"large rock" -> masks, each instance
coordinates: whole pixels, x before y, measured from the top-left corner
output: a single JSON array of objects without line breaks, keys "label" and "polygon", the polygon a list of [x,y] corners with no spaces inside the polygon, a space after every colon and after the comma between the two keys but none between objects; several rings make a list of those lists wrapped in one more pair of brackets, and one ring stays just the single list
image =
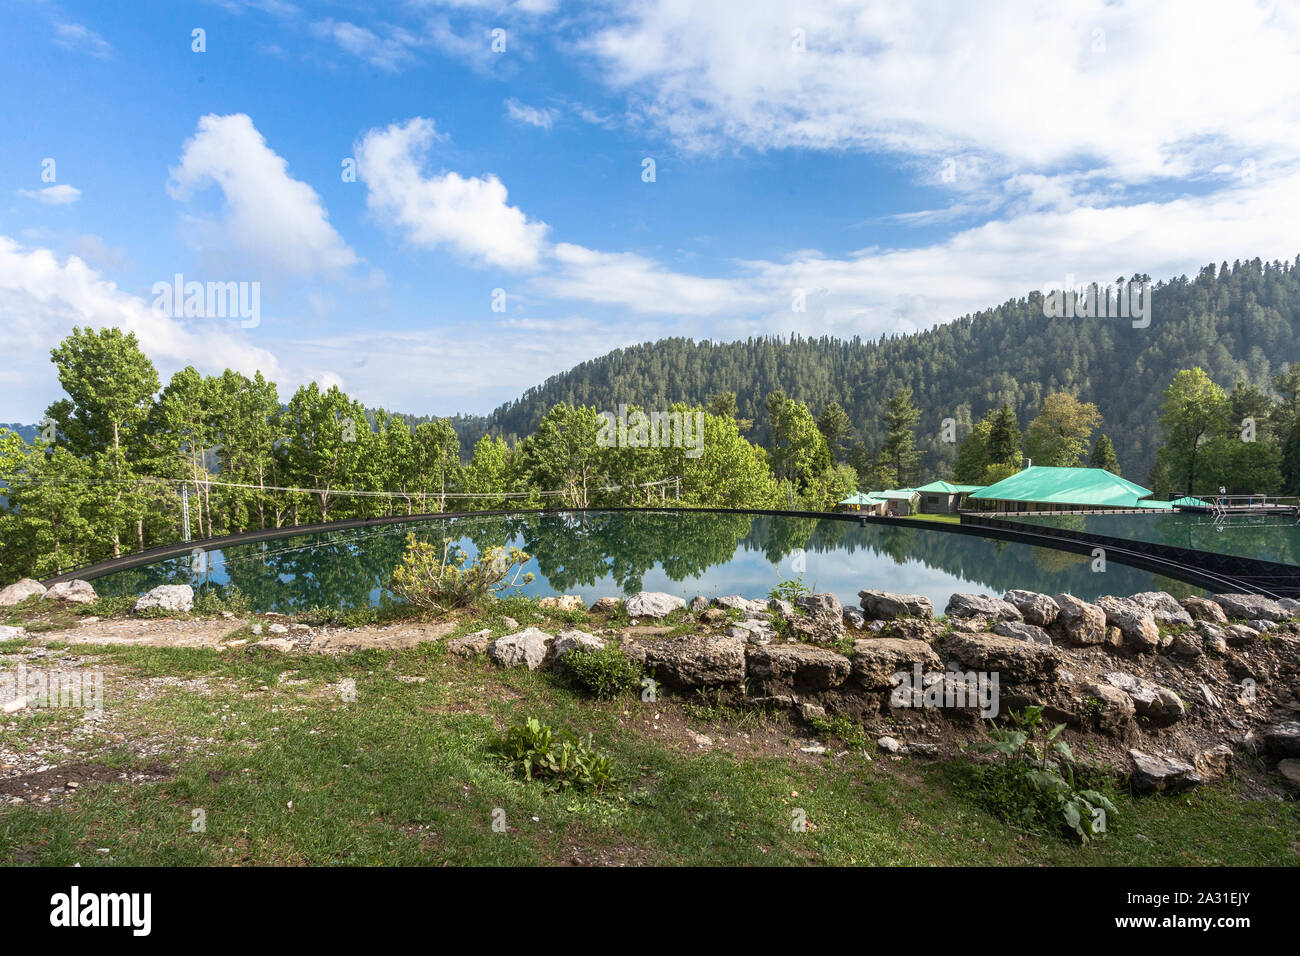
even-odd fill
[{"label": "large rock", "polygon": [[1134,789],[1140,792],[1176,792],[1196,786],[1203,782],[1203,778],[1192,765],[1173,757],[1153,755],[1131,748],[1129,754],[1133,767],[1131,779]]},{"label": "large rock", "polygon": [[1232,624],[1222,630],[1229,646],[1241,646],[1249,644],[1259,639],[1260,631],[1244,624]]},{"label": "large rock", "polygon": [[1111,685],[1125,692],[1133,702],[1137,716],[1144,718],[1154,725],[1160,727],[1167,726],[1181,719],[1186,713],[1185,706],[1177,694],[1170,689],[1158,686],[1152,682],[1124,672],[1111,672],[1104,675],[1105,680]]},{"label": "large rock", "polygon": [[1192,617],[1174,597],[1161,591],[1135,593],[1128,599],[1149,610],[1158,624],[1190,627],[1193,623]]},{"label": "large rock", "polygon": [[1219,604],[1229,618],[1250,619],[1261,619],[1279,622],[1289,620],[1292,615],[1275,600],[1259,595],[1239,593],[1214,594],[1211,599]]},{"label": "large rock", "polygon": [[1018,621],[999,621],[992,627],[992,632],[999,635],[1046,645],[1052,645],[1052,638],[1042,627]]},{"label": "large rock", "polygon": [[748,616],[764,614],[768,608],[768,602],[764,600],[749,600],[737,595],[727,595],[713,598],[710,602],[710,606],[733,610],[737,610]]},{"label": "large rock", "polygon": [[47,589],[39,582],[30,578],[24,578],[0,590],[0,606],[13,606],[33,596],[43,595]]},{"label": "large rock", "polygon": [[1060,653],[1052,647],[994,634],[981,633],[977,634],[952,634],[944,646],[959,662],[976,671],[997,672],[1001,683],[1055,681],[1059,675]]},{"label": "large rock", "polygon": [[663,592],[653,592],[641,591],[625,600],[624,604],[627,614],[633,618],[647,617],[656,619],[665,617],[675,611],[684,610],[687,606],[686,601],[681,597]]},{"label": "large rock", "polygon": [[940,669],[941,661],[929,644],[922,641],[893,638],[878,638],[854,641],[851,663],[851,672],[855,680],[867,690],[883,690],[895,686],[893,676],[898,672],[910,673],[919,664],[923,673]]},{"label": "large rock", "polygon": [[71,603],[86,604],[95,602],[99,598],[93,587],[88,581],[79,579],[53,584],[42,596],[42,600],[57,600]]},{"label": "large rock", "polygon": [[1200,597],[1192,596],[1182,600],[1181,605],[1193,619],[1221,625],[1227,623],[1227,617],[1222,607],[1214,601]]},{"label": "large rock", "polygon": [[1083,687],[1084,697],[1096,702],[1085,708],[1093,714],[1099,730],[1104,733],[1121,736],[1129,726],[1135,715],[1136,711],[1133,701],[1129,695],[1119,688],[1106,683],[1091,683]]},{"label": "large rock", "polygon": [[524,630],[501,638],[493,642],[488,649],[489,656],[502,666],[509,667],[523,664],[530,670],[536,670],[546,659],[554,636],[534,627],[529,627]]},{"label": "large rock", "polygon": [[654,670],[656,679],[669,686],[686,689],[726,686],[743,684],[745,676],[745,642],[736,638],[718,635],[687,635],[645,643],[645,664]]},{"label": "large rock", "polygon": [[1300,757],[1300,723],[1293,721],[1288,721],[1269,728],[1262,735],[1262,743],[1266,752],[1279,757]]},{"label": "large rock", "polygon": [[760,620],[745,620],[733,624],[726,629],[727,636],[741,640],[754,645],[763,645],[772,643],[778,637],[775,627],[769,622]]},{"label": "large rock", "polygon": [[190,612],[193,607],[194,593],[191,585],[159,585],[139,597],[134,606],[134,611],[139,612],[152,609],[158,609],[171,612]]},{"label": "large rock", "polygon": [[1196,628],[1202,639],[1206,651],[1222,654],[1228,652],[1228,644],[1226,635],[1223,629],[1206,621],[1198,621]]},{"label": "large rock", "polygon": [[560,595],[543,597],[539,599],[538,606],[543,609],[566,611],[584,610],[585,605],[581,595]]},{"label": "large rock", "polygon": [[860,605],[866,618],[874,620],[887,620],[902,617],[934,618],[934,608],[930,599],[922,595],[895,593],[869,589],[858,591],[861,600]]},{"label": "large rock", "polygon": [[448,651],[459,656],[470,657],[485,653],[492,641],[492,631],[488,628],[453,639],[448,642]]},{"label": "large rock", "polygon": [[603,614],[608,615],[617,613],[623,606],[623,600],[616,597],[602,597],[592,603],[589,610],[593,613]]},{"label": "large rock", "polygon": [[1281,760],[1278,764],[1277,769],[1283,780],[1285,786],[1293,792],[1300,792],[1300,760],[1291,758]]},{"label": "large rock", "polygon": [[1046,628],[1054,622],[1060,613],[1060,607],[1053,598],[1041,593],[1017,589],[1006,591],[1002,599],[1015,606],[1021,613],[1026,623],[1039,627]]},{"label": "large rock", "polygon": [[1160,635],[1154,616],[1150,610],[1135,602],[1127,599],[1107,595],[1098,599],[1096,603],[1105,613],[1107,626],[1116,628],[1122,636],[1122,646],[1126,649],[1138,652],[1153,652],[1160,647]]},{"label": "large rock", "polygon": [[1071,595],[1062,593],[1052,597],[1060,611],[1054,625],[1055,630],[1067,644],[1075,646],[1099,645],[1105,642],[1106,615],[1103,609]]},{"label": "large rock", "polygon": [[797,609],[805,613],[796,613],[787,618],[792,635],[797,639],[816,644],[828,644],[836,641],[845,633],[843,609],[839,601],[833,594],[820,593],[798,597],[795,602]]},{"label": "large rock", "polygon": [[974,617],[986,617],[1004,620],[1022,620],[1022,615],[1015,605],[999,598],[983,595],[959,593],[951,595],[945,610],[946,616],[963,618]]},{"label": "large rock", "polygon": [[850,660],[830,650],[796,644],[780,644],[748,648],[747,654],[747,673],[762,685],[763,692],[769,694],[797,691],[817,691],[840,686],[850,673]]},{"label": "large rock", "polygon": [[555,637],[551,645],[551,655],[557,662],[573,651],[602,650],[606,645],[606,641],[587,632],[575,629],[560,631]]}]

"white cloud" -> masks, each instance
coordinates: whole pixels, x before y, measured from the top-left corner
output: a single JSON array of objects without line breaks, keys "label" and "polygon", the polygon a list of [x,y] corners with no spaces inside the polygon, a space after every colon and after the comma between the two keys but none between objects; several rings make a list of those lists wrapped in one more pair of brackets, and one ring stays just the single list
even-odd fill
[{"label": "white cloud", "polygon": [[514,98],[510,98],[504,101],[509,118],[520,124],[550,130],[557,115],[555,109],[534,107],[525,104]]},{"label": "white cloud", "polygon": [[[1300,75],[1300,7],[1267,3],[1225,6],[1208,0],[1018,0],[994,5],[927,2],[864,5],[854,0],[811,0],[795,9],[783,0],[718,0],[705,4],[646,0],[585,40],[585,48],[602,62],[606,76],[651,121],[688,149],[713,149],[734,143],[759,149],[794,147],[896,151],[911,157],[940,157],[975,151],[1007,170],[1077,163],[1107,169],[1126,183],[1179,175],[1250,156],[1260,161],[1294,153],[1300,138],[1300,99],[1276,77]],[[795,51],[795,30],[803,31],[804,52]]]},{"label": "white cloud", "polygon": [[226,116],[208,115],[200,119],[197,134],[185,143],[179,166],[170,169],[169,195],[183,201],[210,184],[219,186],[225,198],[225,219],[219,230],[228,244],[248,256],[257,265],[267,263],[296,275],[334,275],[357,263],[357,256],[329,223],[327,213],[313,188],[289,175],[286,160],[270,149],[248,115],[235,114]]},{"label": "white cloud", "polygon": [[21,189],[16,191],[18,195],[36,200],[46,205],[66,205],[74,203],[82,196],[81,191],[75,187],[65,184],[60,184],[37,190],[31,190]]},{"label": "white cloud", "polygon": [[75,255],[60,261],[49,249],[24,247],[12,238],[0,236],[0,312],[8,317],[5,336],[5,361],[0,369],[0,407],[9,409],[8,420],[34,420],[59,391],[48,352],[75,327],[115,327],[135,333],[144,352],[157,363],[163,375],[190,364],[207,373],[218,373],[228,367],[250,374],[258,369],[271,378],[282,372],[279,364],[269,351],[249,344],[241,334],[236,321],[175,319],[155,313],[146,299],[123,292]]},{"label": "white cloud", "polygon": [[86,52],[98,58],[109,58],[113,52],[112,46],[100,35],[82,24],[74,22],[54,23],[56,42],[66,49]]},{"label": "white cloud", "polygon": [[519,208],[507,204],[507,189],[496,176],[464,177],[454,171],[425,176],[421,167],[430,148],[438,138],[432,120],[419,118],[370,132],[355,146],[359,176],[366,186],[368,208],[385,223],[400,230],[413,245],[424,247],[448,245],[475,261],[512,269],[532,269],[538,265],[548,228],[545,223],[530,221]]},{"label": "white cloud", "polygon": [[330,19],[312,24],[311,31],[319,38],[331,40],[347,53],[354,55],[381,69],[392,72],[414,60],[414,51],[422,42],[419,37],[404,29],[387,25],[381,25],[382,35],[371,29],[348,22]]}]

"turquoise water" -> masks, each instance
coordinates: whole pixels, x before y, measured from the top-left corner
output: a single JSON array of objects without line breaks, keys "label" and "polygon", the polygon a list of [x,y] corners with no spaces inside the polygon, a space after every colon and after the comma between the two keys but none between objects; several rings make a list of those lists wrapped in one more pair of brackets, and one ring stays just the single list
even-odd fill
[{"label": "turquoise water", "polygon": [[379,603],[386,594],[385,584],[400,559],[408,532],[427,540],[455,539],[472,555],[494,545],[517,545],[532,556],[526,568],[537,576],[523,592],[532,595],[576,593],[588,601],[653,589],[689,597],[734,594],[760,598],[781,581],[798,579],[815,590],[834,592],[846,606],[857,606],[859,589],[872,588],[928,595],[940,612],[953,592],[997,593],[1017,587],[1052,593],[1067,591],[1086,599],[1162,588],[1177,594],[1202,593],[1197,588],[1110,561],[1104,574],[1091,572],[1089,557],[926,528],[873,525],[830,519],[644,512],[558,513],[450,518],[295,536],[208,552],[197,562],[188,555],[99,577],[93,584],[102,596],[137,594],[164,582],[219,589],[232,584],[249,596],[255,610],[288,612],[313,607],[348,607]]},{"label": "turquoise water", "polygon": [[1003,516],[1022,523],[1073,530],[1100,535],[1296,565],[1300,565],[1300,527],[1293,517],[1257,515],[1231,515],[1217,525],[1211,516],[1187,512],[1141,514],[1035,515],[1031,514]]}]

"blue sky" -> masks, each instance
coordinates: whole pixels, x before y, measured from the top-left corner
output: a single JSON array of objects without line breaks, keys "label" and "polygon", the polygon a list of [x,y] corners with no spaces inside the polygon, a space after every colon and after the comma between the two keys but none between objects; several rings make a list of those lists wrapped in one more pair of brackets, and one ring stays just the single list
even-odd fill
[{"label": "blue sky", "polygon": [[[1300,107],[1284,77],[1300,75],[1300,19],[1293,4],[1061,2],[867,4],[768,0],[565,4],[548,0],[362,3],[225,0],[116,4],[13,0],[0,39],[0,312],[8,327],[9,360],[0,366],[0,420],[34,421],[59,391],[47,351],[75,325],[118,325],[134,330],[165,376],[180,367],[262,369],[288,390],[309,380],[339,384],[368,404],[421,413],[483,412],[579,361],[618,347],[672,334],[725,340],[770,333],[873,337],[917,330],[1032,289],[1143,271],[1162,278],[1235,257],[1293,258],[1300,249]],[[179,272],[186,280],[259,283],[260,322],[158,315],[152,287]],[[355,160],[358,181],[344,182],[341,163]],[[506,311],[492,311],[493,290],[505,289]],[[645,159],[655,160],[655,181],[642,180]]]}]

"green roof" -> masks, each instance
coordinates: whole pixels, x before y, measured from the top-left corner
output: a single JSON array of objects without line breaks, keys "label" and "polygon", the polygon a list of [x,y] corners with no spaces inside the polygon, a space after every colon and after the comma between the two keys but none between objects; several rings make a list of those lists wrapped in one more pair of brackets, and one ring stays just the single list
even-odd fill
[{"label": "green roof", "polygon": [[892,489],[881,492],[872,492],[872,494],[882,498],[892,499],[903,498],[910,498],[917,493],[917,489],[908,488],[903,489]]},{"label": "green roof", "polygon": [[1156,510],[1173,510],[1173,505],[1171,502],[1152,499],[1140,500],[1137,505],[1140,508]]},{"label": "green roof", "polygon": [[1172,501],[1171,505],[1177,507],[1184,507],[1209,508],[1213,507],[1209,503],[1201,499],[1193,497],[1184,496]]},{"label": "green roof", "polygon": [[981,486],[976,485],[956,484],[941,480],[937,480],[921,486],[914,490],[921,492],[952,494],[967,494],[979,490]]},{"label": "green roof", "polygon": [[1139,501],[1151,495],[1152,491],[1102,469],[1038,466],[1032,466],[974,493],[972,497],[987,500],[1020,501],[1052,504],[1136,508]]},{"label": "green roof", "polygon": [[856,493],[837,503],[843,505],[857,505],[878,503],[879,499],[875,499],[870,495],[865,495]]}]

